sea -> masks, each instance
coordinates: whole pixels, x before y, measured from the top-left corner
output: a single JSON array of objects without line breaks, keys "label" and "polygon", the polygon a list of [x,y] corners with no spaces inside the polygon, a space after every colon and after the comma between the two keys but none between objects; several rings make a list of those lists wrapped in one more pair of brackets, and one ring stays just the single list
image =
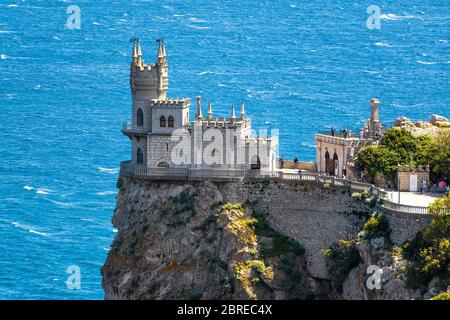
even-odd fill
[{"label": "sea", "polygon": [[145,63],[152,63],[156,58],[158,38],[164,38],[169,62],[169,97],[203,97],[203,101],[212,100],[214,116],[229,116],[233,104],[238,107],[244,97],[247,113],[257,131],[279,132],[280,145],[279,152],[286,160],[296,156],[303,161],[313,161],[315,157],[314,133],[334,127],[358,130],[369,117],[369,100],[374,97],[380,99],[380,119],[389,126],[401,115],[416,120],[428,120],[432,113],[450,117],[450,2],[446,0],[349,1],[287,0],[171,0],[95,0],[0,0],[0,299],[104,299],[100,271],[117,231],[111,223],[115,205],[116,186],[120,161],[130,159],[130,141],[120,133],[123,122],[130,119],[129,67],[132,49],[131,38],[140,37]]}]

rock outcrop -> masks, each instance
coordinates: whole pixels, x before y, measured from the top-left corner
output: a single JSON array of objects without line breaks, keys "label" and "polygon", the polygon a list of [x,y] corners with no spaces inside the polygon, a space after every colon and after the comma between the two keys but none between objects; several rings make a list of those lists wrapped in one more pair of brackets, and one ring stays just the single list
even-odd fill
[{"label": "rock outcrop", "polygon": [[102,270],[103,279],[102,283],[107,299],[339,299],[411,298],[416,296],[402,287],[395,276],[398,271],[386,269],[386,275],[394,274],[385,285],[392,288],[377,296],[364,288],[369,263],[380,264],[384,267],[396,269],[391,260],[385,253],[374,253],[381,246],[375,242],[358,247],[363,262],[348,275],[342,294],[333,289],[329,281],[325,260],[321,251],[340,239],[355,237],[364,223],[363,213],[369,210],[366,202],[354,200],[346,191],[339,189],[325,189],[312,183],[250,182],[210,182],[148,181],[139,179],[120,177],[118,183],[119,190],[113,220],[118,232]]}]

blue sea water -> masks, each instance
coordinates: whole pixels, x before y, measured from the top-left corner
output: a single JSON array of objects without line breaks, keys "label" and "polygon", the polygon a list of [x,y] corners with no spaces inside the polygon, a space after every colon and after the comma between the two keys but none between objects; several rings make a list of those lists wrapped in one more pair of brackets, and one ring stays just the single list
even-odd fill
[{"label": "blue sea water", "polygon": [[[280,129],[280,152],[286,159],[297,155],[303,160],[315,160],[314,132],[326,128],[355,128],[363,124],[368,117],[370,97],[378,97],[381,101],[380,117],[387,125],[401,115],[415,119],[428,119],[432,112],[450,117],[449,73],[450,69],[450,5],[448,0],[350,1],[248,0],[244,1],[186,0],[161,1],[145,0],[109,1],[1,0],[0,9],[0,299],[103,299],[100,270],[116,232],[110,222],[115,203],[116,182],[120,161],[130,158],[130,143],[120,132],[122,122],[130,118],[129,66],[131,50],[129,39],[134,36],[141,36],[145,62],[152,62],[156,55],[156,38],[165,37],[170,69],[170,97],[192,97],[199,95],[212,100],[215,113],[225,116],[245,97],[247,114],[251,116],[256,129]],[[67,267],[78,265],[81,271],[81,290],[69,290],[66,285]],[[366,25],[368,6],[374,4],[381,8],[381,29],[369,30]],[[70,4],[81,8],[81,29],[68,30],[65,26]]]}]

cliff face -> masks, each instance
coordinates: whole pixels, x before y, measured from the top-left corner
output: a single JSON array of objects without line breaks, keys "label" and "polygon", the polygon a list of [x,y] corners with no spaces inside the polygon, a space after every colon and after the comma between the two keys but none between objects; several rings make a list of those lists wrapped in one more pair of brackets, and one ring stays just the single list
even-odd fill
[{"label": "cliff face", "polygon": [[341,295],[330,287],[324,255],[319,252],[340,239],[354,237],[361,230],[364,220],[358,213],[369,210],[364,202],[355,201],[346,193],[340,190],[323,190],[312,184],[265,182],[219,183],[213,182],[173,182],[151,181],[120,177],[118,182],[119,190],[113,223],[119,230],[102,270],[104,291],[107,299],[296,299],[384,298],[362,292],[366,276],[365,263],[351,271]]}]

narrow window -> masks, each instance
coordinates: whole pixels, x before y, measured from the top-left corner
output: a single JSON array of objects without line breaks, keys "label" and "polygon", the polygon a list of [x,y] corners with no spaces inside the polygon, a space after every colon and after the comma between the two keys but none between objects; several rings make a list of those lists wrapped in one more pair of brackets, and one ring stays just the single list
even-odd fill
[{"label": "narrow window", "polygon": [[143,164],[144,160],[143,152],[141,148],[138,148],[137,153],[137,163],[139,164]]},{"label": "narrow window", "polygon": [[168,119],[168,127],[173,128],[174,126],[174,120],[173,116],[169,116]]},{"label": "narrow window", "polygon": [[138,127],[142,127],[144,124],[144,116],[143,112],[141,108],[140,107],[137,111],[137,125]]},{"label": "narrow window", "polygon": [[166,127],[166,118],[163,116],[161,116],[160,119],[160,127]]}]

